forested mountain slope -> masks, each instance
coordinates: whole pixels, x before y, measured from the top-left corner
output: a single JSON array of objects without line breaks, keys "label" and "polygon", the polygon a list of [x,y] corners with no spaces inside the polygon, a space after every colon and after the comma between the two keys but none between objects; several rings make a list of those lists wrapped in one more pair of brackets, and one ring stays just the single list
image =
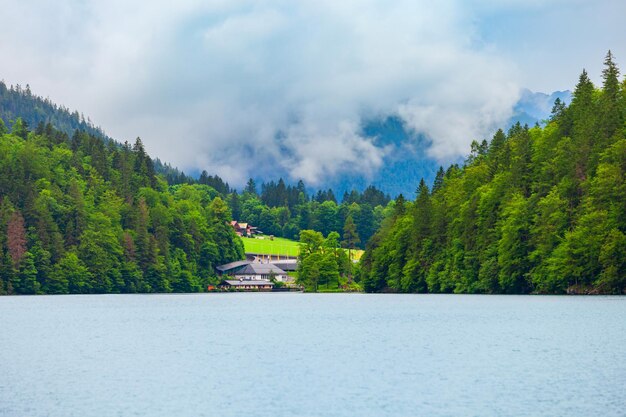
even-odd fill
[{"label": "forested mountain slope", "polygon": [[75,130],[79,130],[106,140],[110,140],[101,128],[95,126],[92,122],[77,111],[71,111],[65,107],[57,105],[46,98],[40,97],[32,93],[28,84],[24,89],[20,85],[12,86],[7,86],[4,82],[0,81],[0,118],[9,126],[15,119],[19,118],[28,126],[34,128],[40,124],[44,125],[49,123],[58,130],[71,136]]},{"label": "forested mountain slope", "polygon": [[606,57],[602,89],[596,89],[583,70],[569,107],[557,102],[550,121],[545,127],[529,128],[518,124],[505,133],[499,130],[490,142],[474,143],[464,167],[452,166],[446,171],[440,170],[431,191],[422,181],[415,202],[396,201],[394,215],[386,221],[370,241],[362,262],[362,282],[366,291],[487,293],[623,293],[626,289],[626,131],[624,123],[626,112],[626,82],[620,83],[618,70],[610,53]]},{"label": "forested mountain slope", "polygon": [[39,124],[35,131],[29,131],[19,117],[13,124],[10,134],[0,118],[0,293],[16,294],[199,291],[214,280],[213,265],[243,258],[243,246],[228,223],[231,217],[228,207],[212,187],[202,184],[168,185],[164,178],[155,173],[153,161],[147,156],[139,138],[132,147],[77,131],[71,138],[47,124]]},{"label": "forested mountain slope", "polygon": [[[77,130],[85,132],[97,138],[103,139],[105,143],[112,140],[100,127],[95,126],[93,122],[77,111],[71,111],[67,108],[53,102],[49,99],[38,96],[31,91],[28,84],[24,89],[20,85],[8,86],[0,80],[0,117],[9,129],[17,118],[21,119],[23,124],[30,129],[43,130],[48,124],[66,135],[71,136]],[[155,171],[166,178],[170,184],[189,183],[195,181],[176,168],[172,167],[168,163],[163,163],[157,158],[154,162]]]}]

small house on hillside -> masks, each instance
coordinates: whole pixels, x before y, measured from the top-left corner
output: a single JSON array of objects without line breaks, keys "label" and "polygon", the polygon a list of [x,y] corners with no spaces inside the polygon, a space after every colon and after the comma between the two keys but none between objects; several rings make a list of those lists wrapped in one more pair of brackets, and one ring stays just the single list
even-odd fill
[{"label": "small house on hillside", "polygon": [[258,228],[251,225],[247,223],[239,222],[233,220],[232,222],[231,220],[231,225],[234,229],[237,235],[241,237],[251,237],[253,234],[258,233]]}]

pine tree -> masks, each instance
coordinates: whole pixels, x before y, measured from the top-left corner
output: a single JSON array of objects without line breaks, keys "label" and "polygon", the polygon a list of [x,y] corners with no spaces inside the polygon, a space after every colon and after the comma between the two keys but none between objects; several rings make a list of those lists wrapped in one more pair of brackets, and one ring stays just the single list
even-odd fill
[{"label": "pine tree", "polygon": [[623,127],[623,115],[620,106],[620,96],[621,94],[619,80],[619,70],[613,60],[613,55],[609,49],[605,59],[605,67],[602,73],[603,77],[603,93],[601,97],[600,109],[601,113],[600,122],[600,130],[604,138],[610,140],[617,131]]},{"label": "pine tree", "polygon": [[30,252],[26,252],[20,262],[18,275],[19,277],[19,286],[17,289],[20,294],[38,294],[40,290],[40,284],[37,280],[37,270],[35,266],[34,256]]},{"label": "pine tree", "polygon": [[443,168],[443,166],[440,166],[438,170],[433,184],[433,188],[432,192],[434,193],[438,191],[438,190],[442,188],[445,176],[445,172]]},{"label": "pine tree", "polygon": [[[595,112],[594,93],[595,89],[585,70],[583,70],[573,94],[572,102],[568,110],[573,121],[573,128],[572,137],[576,153],[575,160],[575,170],[574,177],[579,181],[583,181],[591,171],[595,170],[597,163],[597,158],[589,159],[593,149],[593,143],[596,142]],[[600,144],[596,144],[596,155],[598,147]]]},{"label": "pine tree", "polygon": [[252,195],[257,195],[256,185],[255,181],[251,178],[249,178],[249,179],[244,190],[244,192],[246,192]]},{"label": "pine tree", "polygon": [[22,138],[23,139],[27,139],[28,133],[28,124],[20,117],[18,117],[14,122],[12,128],[12,134],[13,134]]},{"label": "pine tree", "polygon": [[230,209],[232,216],[232,218],[236,220],[241,218],[241,209],[242,211],[241,205],[240,198],[236,190],[234,190],[229,196],[228,200]]},{"label": "pine tree", "polygon": [[502,129],[498,129],[498,131],[494,135],[488,149],[489,161],[489,170],[492,177],[498,172],[508,166],[508,156],[506,153],[506,141],[507,139]]},{"label": "pine tree", "polygon": [[[361,241],[357,232],[355,224],[351,215],[346,218],[343,229],[343,239],[341,243],[343,247],[348,249],[348,259],[352,264],[352,250],[356,249],[357,246]],[[350,283],[352,280],[352,265],[350,264],[348,271],[348,279]]]},{"label": "pine tree", "polygon": [[404,215],[406,211],[405,201],[406,203],[406,201],[402,193],[396,198],[395,202],[394,211],[394,217],[399,217]]}]

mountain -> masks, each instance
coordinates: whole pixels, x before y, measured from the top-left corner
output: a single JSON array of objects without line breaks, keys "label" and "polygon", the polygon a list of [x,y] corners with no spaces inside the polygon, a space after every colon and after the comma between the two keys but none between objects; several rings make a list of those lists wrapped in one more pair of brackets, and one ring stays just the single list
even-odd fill
[{"label": "mountain", "polygon": [[100,127],[95,126],[89,118],[85,119],[84,115],[66,108],[36,95],[31,92],[29,85],[23,88],[19,85],[7,87],[5,83],[0,80],[0,117],[5,123],[10,124],[19,117],[25,122],[26,126],[34,130],[38,125],[50,123],[55,129],[70,136],[77,130],[83,131],[91,135],[102,138],[106,141],[110,139]]},{"label": "mountain", "polygon": [[[333,188],[339,196],[346,190],[355,189],[363,190],[369,183],[394,197],[402,193],[407,198],[413,198],[422,177],[428,184],[432,184],[440,164],[426,153],[430,142],[422,135],[412,133],[398,116],[389,116],[378,120],[365,120],[362,126],[362,134],[373,139],[376,146],[380,147],[389,146],[392,150],[385,156],[383,165],[377,173],[370,178],[366,178],[355,174],[346,174],[339,178],[331,179],[324,188]],[[571,97],[571,91],[558,91],[548,94],[523,89],[519,100],[515,106],[513,116],[501,127],[506,130],[518,122],[522,125],[533,126],[537,123],[541,124],[550,116],[554,102],[558,98],[565,104],[569,104]],[[454,162],[462,163],[465,156],[461,156]]]},{"label": "mountain", "polygon": [[[0,80],[0,118],[10,127],[18,117],[22,120],[26,128],[42,132],[48,124],[60,133],[70,137],[78,130],[100,139],[107,143],[114,140],[105,133],[103,129],[97,126],[88,118],[77,111],[71,111],[67,108],[56,104],[47,98],[43,98],[32,93],[28,84],[24,89],[19,85],[7,87],[5,83]],[[164,175],[170,184],[188,183],[192,180],[185,173],[166,163],[162,163],[159,159],[154,159],[154,166],[157,173]]]},{"label": "mountain", "polygon": [[[120,144],[106,138],[100,130],[64,109],[35,97],[28,91],[13,90],[8,93],[10,99],[0,103],[2,114],[12,117],[10,133],[0,117],[0,294],[128,293],[139,292],[198,292],[219,282],[213,266],[244,258],[243,245],[230,226],[231,216],[227,205],[216,189],[197,180],[190,184],[169,185],[163,175],[157,175],[154,161],[147,155],[139,138],[132,144]],[[74,126],[88,129],[92,134],[77,130],[71,134],[55,129],[51,123],[60,123],[66,130]],[[36,129],[31,130],[20,116],[21,110]],[[216,179],[206,177],[206,183]]]},{"label": "mountain", "polygon": [[[428,184],[432,184],[440,164],[426,153],[430,142],[422,135],[416,134],[406,127],[403,121],[397,116],[390,115],[377,119],[364,120],[361,129],[364,136],[372,138],[376,146],[381,147],[387,146],[390,150],[386,155],[379,170],[368,177],[354,173],[343,173],[327,180],[320,188],[325,190],[332,188],[338,197],[354,189],[361,191],[371,184],[393,197],[402,194],[409,198],[413,196],[421,178],[425,179]],[[33,129],[41,124],[49,123],[58,130],[70,136],[78,129],[107,141],[111,140],[102,129],[79,113],[32,94],[29,87],[23,88],[16,86],[8,87],[0,81],[0,117],[7,123],[19,116]],[[571,93],[567,91],[558,91],[548,94],[523,89],[518,103],[514,106],[514,116],[504,124],[505,129],[519,121],[523,125],[533,126],[549,117],[555,100],[558,98],[566,104],[571,101]],[[156,159],[154,165],[156,172],[164,175],[170,184],[188,183],[193,179],[178,169]],[[275,169],[273,173],[276,178],[258,177],[253,179],[259,184],[275,180],[280,177],[289,178],[289,172]],[[199,178],[202,170],[191,170],[191,177]],[[462,163],[465,156],[460,156],[455,162]],[[211,182],[212,186],[221,192],[224,191]],[[310,194],[318,191],[310,188]],[[206,171],[211,172],[210,167],[206,167]]]},{"label": "mountain", "polygon": [[[506,132],[497,131],[490,143],[472,150],[462,166],[452,166],[430,186],[423,181],[413,202],[397,199],[393,213],[370,240],[361,261],[361,281],[365,290],[373,292],[542,293],[626,294],[626,85],[618,80],[619,71],[608,54],[605,64],[603,89],[597,90],[585,72],[581,73],[574,99],[568,107],[559,106],[546,123],[529,127],[517,124]],[[566,101],[571,94],[559,92],[549,96],[533,93],[525,94],[517,116],[543,118],[553,97]]]},{"label": "mountain", "polygon": [[[160,220],[151,220],[150,230],[161,243],[159,249],[165,259],[158,263],[161,271],[165,268],[177,268],[170,257],[182,255],[169,253],[184,246],[185,260],[180,260],[184,281],[193,289],[204,286],[212,279],[207,261],[213,262],[215,255],[222,261],[234,252],[228,250],[229,243],[218,244],[218,253],[203,253],[199,262],[199,251],[215,249],[210,240],[214,237],[202,232],[201,219],[207,216],[207,206],[216,195],[229,204],[230,213],[238,220],[253,224],[268,234],[297,240],[301,229],[315,229],[328,235],[332,231],[341,234],[347,217],[351,216],[363,246],[383,219],[389,197],[375,188],[363,186],[363,192],[353,192],[338,196],[328,191],[315,193],[306,189],[303,183],[293,186],[281,181],[259,181],[259,187],[251,185],[249,192],[237,194],[219,176],[203,171],[192,178],[167,164],[145,154],[141,141],[138,137],[134,145],[117,143],[92,126],[77,119],[68,111],[34,95],[30,91],[15,87],[6,89],[0,104],[1,111],[10,117],[8,129],[0,122],[0,132],[11,132],[0,139],[10,145],[0,157],[0,171],[4,176],[0,184],[0,200],[7,193],[8,214],[16,209],[23,213],[25,227],[38,227],[39,218],[28,217],[36,190],[49,194],[47,188],[52,188],[56,220],[48,226],[64,235],[67,242],[50,251],[53,264],[64,253],[73,251],[71,242],[78,242],[80,234],[73,225],[67,225],[63,213],[74,210],[71,203],[61,202],[63,194],[68,193],[67,180],[59,185],[56,175],[71,176],[64,171],[78,170],[80,190],[88,192],[92,181],[100,184],[99,192],[115,193],[124,203],[121,212],[122,232],[130,235],[121,243],[136,248],[133,222],[137,219],[138,199],[147,198],[148,213],[155,203]],[[79,291],[131,291],[176,290],[182,287],[180,282],[158,282],[122,284],[114,274],[108,284],[90,284]],[[28,178],[42,182],[35,187],[17,167],[21,164],[28,166],[33,163],[42,168]],[[195,224],[185,226],[172,210],[181,210],[183,216],[192,215]],[[15,291],[50,291],[42,278],[39,288],[23,286]],[[60,164],[54,158],[57,154],[66,155],[69,149],[71,164]],[[34,144],[36,157],[19,159],[23,148],[31,151]],[[157,225],[164,221],[171,232],[183,231],[182,235],[170,236]],[[127,264],[113,256],[113,274]],[[171,202],[172,195],[183,200],[192,199],[188,207]],[[56,130],[52,124],[66,120],[64,131]],[[0,248],[3,235],[3,219],[0,211]],[[91,128],[90,133],[78,130],[72,132],[71,127]],[[90,270],[91,263],[78,255],[79,260]],[[23,111],[30,122],[24,122],[16,111]],[[22,190],[29,195],[11,194],[10,190]],[[147,190],[148,185],[159,192],[159,197]],[[47,266],[35,264],[37,271],[45,270]],[[143,278],[155,271],[141,270]],[[120,234],[119,225],[112,220],[112,226]],[[53,233],[57,242],[61,242],[58,233]],[[105,210],[96,204],[95,211]],[[13,289],[22,285],[11,283]],[[28,125],[37,125],[35,129],[29,129]],[[228,233],[220,237],[228,240]],[[5,284],[5,291],[13,291]]]},{"label": "mountain", "polygon": [[527,124],[532,127],[537,123],[541,123],[549,117],[555,102],[558,98],[562,102],[567,105],[571,102],[571,93],[569,90],[563,91],[556,91],[550,94],[538,92],[533,92],[527,89],[523,89],[520,98],[514,108],[514,114],[507,124],[508,127],[518,122],[522,125]]}]

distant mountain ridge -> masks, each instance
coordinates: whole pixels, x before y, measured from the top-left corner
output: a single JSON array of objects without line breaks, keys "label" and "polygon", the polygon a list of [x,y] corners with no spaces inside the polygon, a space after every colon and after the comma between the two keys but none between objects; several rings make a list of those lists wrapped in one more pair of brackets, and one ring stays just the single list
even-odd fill
[{"label": "distant mountain ridge", "polygon": [[[440,165],[437,161],[427,155],[427,151],[430,144],[427,138],[423,135],[411,132],[400,118],[396,116],[389,116],[380,120],[371,120],[363,122],[362,131],[363,135],[373,138],[376,146],[391,146],[391,152],[385,156],[383,165],[380,169],[371,179],[367,179],[357,174],[343,176],[330,181],[325,188],[332,188],[336,190],[338,195],[353,188],[362,189],[371,184],[394,197],[400,194],[412,199],[422,177],[429,184],[431,184]],[[532,127],[537,123],[541,124],[550,117],[554,103],[557,98],[566,104],[571,103],[571,91],[558,91],[548,94],[523,89],[519,100],[513,110],[513,115],[501,128],[506,131],[518,122],[522,125],[526,124]],[[460,156],[455,162],[462,163],[464,156]]]},{"label": "distant mountain ridge", "polygon": [[[326,181],[315,189],[333,189],[337,197],[354,189],[362,191],[369,185],[373,185],[388,194],[393,198],[400,194],[412,198],[421,178],[431,185],[440,164],[426,153],[430,144],[425,136],[411,131],[398,116],[391,115],[380,119],[364,120],[361,129],[363,135],[371,138],[377,147],[389,147],[390,151],[386,155],[379,170],[370,177],[365,177],[359,173],[342,173]],[[9,125],[18,115],[33,129],[41,123],[50,123],[58,130],[70,136],[78,129],[106,140],[112,140],[103,130],[77,111],[73,111],[32,94],[29,87],[12,86],[8,87],[0,80],[0,117]],[[514,115],[501,127],[505,130],[517,122],[531,126],[549,118],[554,102],[557,98],[567,104],[571,101],[571,91],[558,91],[548,94],[523,89],[519,100],[513,109]],[[158,158],[154,160],[156,171],[164,175],[172,183],[186,182],[187,177],[183,172],[167,163],[162,163]],[[257,183],[269,182],[280,177],[289,178],[289,172],[276,171],[274,178],[254,178]],[[191,177],[199,177],[201,170],[190,170]],[[456,162],[462,163],[464,156],[460,156]],[[206,171],[211,172],[211,167],[206,167]]]},{"label": "distant mountain ridge", "polygon": [[66,107],[53,103],[50,99],[37,96],[31,92],[29,85],[23,88],[19,85],[6,87],[8,86],[0,80],[0,116],[6,124],[10,124],[19,116],[30,128],[35,129],[40,123],[44,125],[48,123],[52,125],[58,130],[70,136],[77,130],[80,130],[106,140],[111,140],[100,127],[94,125],[92,121],[77,111],[71,111]]},{"label": "distant mountain ridge", "polygon": [[538,122],[540,123],[550,116],[554,103],[558,99],[568,105],[571,101],[571,91],[556,91],[550,94],[538,92],[533,92],[527,89],[523,89],[521,97],[514,108],[514,114],[507,125],[512,125],[519,121],[522,125],[527,124],[531,126]]},{"label": "distant mountain ridge", "polygon": [[366,292],[525,294],[626,294],[626,113],[626,86],[620,79],[619,70],[609,50],[604,61],[602,89],[596,88],[584,69],[579,77],[573,99],[569,105],[550,106],[552,99],[569,103],[569,92],[559,92],[549,95],[530,93],[523,95],[517,114],[544,119],[543,115],[550,112],[547,122],[532,126],[515,125],[506,131],[497,131],[488,143],[473,144],[463,165],[438,174],[432,186],[420,181],[418,195],[408,203],[400,198],[396,200],[393,214],[372,237],[361,260],[360,282]]},{"label": "distant mountain ridge", "polygon": [[[82,131],[88,134],[102,139],[106,142],[113,141],[104,131],[101,127],[97,126],[87,117],[77,111],[71,111],[66,107],[53,103],[50,99],[41,97],[31,92],[29,85],[23,88],[19,85],[7,87],[5,83],[0,80],[0,118],[10,127],[18,117],[22,119],[30,129],[35,130],[48,124],[52,125],[55,129],[70,137],[77,131]],[[156,172],[164,175],[170,184],[174,184],[187,182],[188,178],[182,171],[156,158],[154,164]]]}]

